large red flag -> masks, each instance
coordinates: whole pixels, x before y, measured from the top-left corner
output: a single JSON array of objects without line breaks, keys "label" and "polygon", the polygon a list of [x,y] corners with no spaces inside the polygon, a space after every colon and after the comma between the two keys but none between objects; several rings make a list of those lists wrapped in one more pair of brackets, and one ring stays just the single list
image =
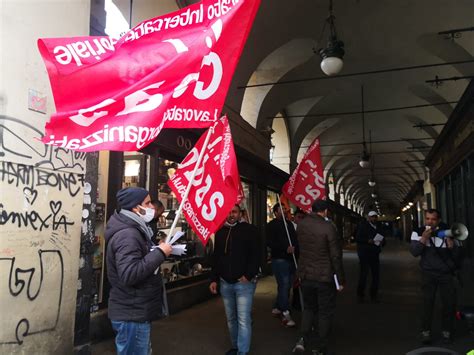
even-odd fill
[{"label": "large red flag", "polygon": [[135,151],[152,142],[163,128],[203,128],[211,126],[219,117],[233,74],[259,5],[260,0],[204,0],[179,11],[142,22],[117,40],[109,37],[86,37],[39,39],[38,45],[49,75],[57,112],[46,125],[44,143],[81,151],[116,150]]},{"label": "large red flag", "polygon": [[[205,245],[211,235],[221,226],[234,204],[239,203],[244,197],[237,165],[233,142],[227,117],[223,117],[211,127],[211,135],[202,160],[192,184],[188,197],[183,206],[184,216]],[[205,141],[206,131],[182,162],[168,183],[180,202],[182,199]]]},{"label": "large red flag", "polygon": [[311,212],[311,207],[314,201],[319,198],[324,200],[326,197],[326,193],[324,181],[323,170],[320,153],[320,143],[318,138],[316,138],[306,152],[303,158],[297,167],[293,172],[290,178],[283,187],[283,193],[287,196],[290,201],[303,210],[307,212]]}]

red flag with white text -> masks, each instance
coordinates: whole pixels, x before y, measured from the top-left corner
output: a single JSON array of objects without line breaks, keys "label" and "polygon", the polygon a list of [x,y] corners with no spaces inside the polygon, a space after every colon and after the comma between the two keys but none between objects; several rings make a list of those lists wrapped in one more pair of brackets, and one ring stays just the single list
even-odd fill
[{"label": "red flag with white text", "polygon": [[320,143],[318,138],[316,138],[307,150],[303,158],[293,172],[290,178],[285,184],[282,191],[289,200],[298,207],[307,212],[311,212],[311,206],[316,199],[326,199],[326,193],[324,181],[323,168],[320,153]]},{"label": "red flag with white text", "polygon": [[[222,224],[233,206],[244,198],[230,129],[227,118],[224,116],[211,127],[211,135],[202,160],[195,177],[187,199],[183,206],[183,213],[188,222],[204,244],[206,244],[211,234],[215,233]],[[179,165],[175,173],[167,183],[181,202],[201,151],[205,142],[206,132],[202,136],[191,151]]]},{"label": "red flag with white text", "polygon": [[218,119],[237,63],[259,6],[260,0],[204,0],[178,11],[142,22],[120,38],[87,36],[83,37],[38,39],[38,47],[47,67],[57,112],[46,125],[44,143],[81,151],[113,150],[126,151],[139,150],[154,140],[163,128],[208,128]]}]

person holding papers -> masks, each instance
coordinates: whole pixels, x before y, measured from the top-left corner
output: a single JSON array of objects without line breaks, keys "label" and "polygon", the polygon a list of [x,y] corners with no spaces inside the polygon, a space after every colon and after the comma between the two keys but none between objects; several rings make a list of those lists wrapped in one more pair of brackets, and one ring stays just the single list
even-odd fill
[{"label": "person holding papers", "polygon": [[367,220],[364,220],[359,224],[356,235],[357,251],[359,259],[360,269],[359,279],[357,291],[358,303],[364,303],[365,292],[368,274],[370,269],[372,278],[370,293],[371,303],[378,303],[378,295],[380,272],[380,264],[379,255],[384,244],[384,238],[380,229],[377,223],[378,215],[376,211],[370,211],[368,214]]},{"label": "person holding papers", "polygon": [[162,315],[162,304],[161,300],[163,284],[160,273],[155,272],[165,259],[172,251],[172,245],[162,242],[157,248],[151,240],[153,233],[148,224],[155,216],[155,212],[148,191],[138,187],[130,187],[120,190],[117,194],[117,200],[118,208],[108,221],[105,234],[107,246],[106,257],[108,278],[111,286],[108,306],[108,315],[112,323],[112,327],[116,333],[116,349],[118,355],[146,355],[151,353],[151,344],[150,340],[151,322]]},{"label": "person holding papers", "polygon": [[299,336],[293,352],[304,352],[310,338],[313,324],[317,333],[317,349],[313,350],[313,354],[328,354],[328,340],[336,304],[336,293],[343,290],[345,281],[344,271],[342,261],[342,247],[335,228],[332,223],[325,220],[328,209],[328,201],[317,199],[312,206],[312,212],[299,222],[297,232],[300,250],[300,254],[297,275],[301,280],[301,286],[303,295],[304,305]]}]

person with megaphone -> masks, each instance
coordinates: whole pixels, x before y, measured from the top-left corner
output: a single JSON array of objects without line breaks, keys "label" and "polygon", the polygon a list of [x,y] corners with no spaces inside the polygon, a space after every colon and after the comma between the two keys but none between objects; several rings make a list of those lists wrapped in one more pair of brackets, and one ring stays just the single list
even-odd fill
[{"label": "person with megaphone", "polygon": [[442,302],[442,339],[445,344],[452,343],[456,308],[456,281],[461,264],[461,241],[467,237],[467,229],[462,225],[458,224],[450,230],[448,226],[441,222],[441,213],[435,209],[427,209],[425,213],[425,227],[418,230],[413,231],[411,238],[410,253],[416,257],[421,256],[420,262],[422,281],[421,287],[423,300],[423,304],[421,312],[422,323],[421,340],[424,345],[432,343],[432,335],[431,331],[434,305],[437,291],[439,289]]}]

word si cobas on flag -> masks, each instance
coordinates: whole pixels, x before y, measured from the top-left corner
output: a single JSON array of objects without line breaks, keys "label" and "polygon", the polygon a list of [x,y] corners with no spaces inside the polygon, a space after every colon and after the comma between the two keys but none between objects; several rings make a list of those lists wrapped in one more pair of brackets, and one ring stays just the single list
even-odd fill
[{"label": "word si cobas on flag", "polygon": [[[211,234],[215,233],[222,224],[233,206],[241,201],[244,197],[237,165],[232,137],[227,117],[222,117],[211,129],[211,135],[202,160],[192,184],[188,197],[183,206],[183,213],[188,222],[204,244],[206,244]],[[181,202],[191,178],[205,140],[206,132],[201,137],[194,147],[181,163],[173,176],[169,179],[168,184],[179,200]]]},{"label": "word si cobas on flag", "polygon": [[261,0],[204,0],[179,11],[145,21],[130,30],[119,39],[100,37],[51,38],[38,40],[38,47],[46,65],[57,111],[46,125],[44,143],[81,151],[113,150],[122,151],[136,151],[151,143],[163,128],[206,128],[212,125],[219,117],[233,74]]},{"label": "word si cobas on flag", "polygon": [[326,193],[323,172],[323,167],[321,162],[320,149],[320,143],[318,138],[316,138],[307,150],[303,158],[297,167],[293,172],[290,178],[285,184],[282,191],[285,196],[294,204],[298,207],[307,212],[311,212],[311,207],[316,199],[326,199]]}]

